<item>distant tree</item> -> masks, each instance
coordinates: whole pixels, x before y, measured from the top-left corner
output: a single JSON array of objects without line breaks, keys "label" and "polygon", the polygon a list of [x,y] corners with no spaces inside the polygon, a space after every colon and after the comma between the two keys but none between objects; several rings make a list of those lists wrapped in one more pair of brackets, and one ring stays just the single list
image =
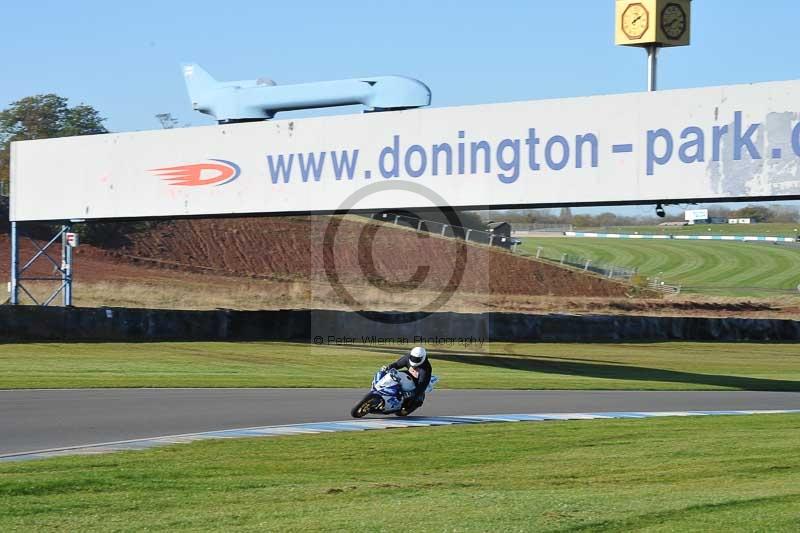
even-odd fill
[{"label": "distant tree", "polygon": [[527,224],[535,222],[535,218],[534,211],[528,210],[488,210],[479,213],[482,219],[486,221],[492,220],[497,221],[506,221],[512,223],[525,223]]},{"label": "distant tree", "polygon": [[107,130],[103,124],[104,120],[93,107],[82,104],[72,107],[68,106],[68,99],[54,94],[42,94],[23,98],[14,102],[7,108],[0,112],[0,181],[8,181],[10,169],[10,144],[15,141],[107,133]]},{"label": "distant tree", "polygon": [[666,218],[657,218],[655,214],[644,216],[624,216],[608,212],[595,215],[583,213],[574,214],[572,209],[565,208],[556,212],[546,209],[503,211],[490,211],[482,213],[485,220],[500,220],[512,223],[565,224],[570,224],[578,228],[591,228],[615,226],[638,226],[655,225],[667,221],[683,221],[683,213],[668,215]]},{"label": "distant tree", "polygon": [[601,227],[608,227],[621,225],[620,217],[613,213],[609,212],[604,212],[594,217],[595,221],[595,225]]},{"label": "distant tree", "polygon": [[796,206],[778,205],[770,205],[769,208],[771,212],[770,219],[771,222],[782,223],[794,223],[798,222],[798,210]]},{"label": "distant tree", "polygon": [[572,224],[576,227],[581,228],[585,228],[594,227],[595,225],[594,221],[594,217],[590,215],[585,215],[575,215],[572,220]]},{"label": "distant tree", "polygon": [[732,217],[737,218],[748,218],[758,222],[772,222],[773,214],[770,208],[766,206],[761,206],[749,205],[749,206],[736,210],[731,213]]},{"label": "distant tree", "polygon": [[109,132],[102,123],[106,120],[100,116],[98,111],[91,106],[81,104],[67,109],[64,119],[63,125],[58,136],[78,136],[104,134]]},{"label": "distant tree", "polygon": [[458,218],[461,222],[464,227],[473,229],[484,230],[486,229],[486,224],[481,217],[477,212],[459,211],[457,214]]},{"label": "distant tree", "polygon": [[536,223],[540,224],[545,223],[558,223],[558,216],[548,209],[532,209],[530,210],[511,211],[508,215],[495,215],[491,217],[494,220],[500,220],[515,223],[533,224]]},{"label": "distant tree", "polygon": [[730,208],[722,206],[716,206],[708,209],[709,213],[709,217],[716,218],[733,218],[732,211]]}]

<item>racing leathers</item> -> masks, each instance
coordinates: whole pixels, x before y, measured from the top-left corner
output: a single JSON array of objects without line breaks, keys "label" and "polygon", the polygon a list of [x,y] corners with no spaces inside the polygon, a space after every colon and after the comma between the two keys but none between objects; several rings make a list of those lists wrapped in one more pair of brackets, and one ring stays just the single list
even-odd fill
[{"label": "racing leathers", "polygon": [[397,370],[405,369],[411,377],[415,384],[415,389],[411,395],[404,400],[401,410],[404,414],[409,414],[420,407],[423,403],[425,398],[425,392],[430,382],[432,374],[432,367],[427,357],[420,366],[412,367],[410,361],[408,353],[386,367],[388,369],[393,368]]}]

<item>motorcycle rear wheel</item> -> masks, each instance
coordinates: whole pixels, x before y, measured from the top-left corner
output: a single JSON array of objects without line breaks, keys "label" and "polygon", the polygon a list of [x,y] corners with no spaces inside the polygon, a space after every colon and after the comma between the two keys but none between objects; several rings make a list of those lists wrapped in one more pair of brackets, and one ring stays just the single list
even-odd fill
[{"label": "motorcycle rear wheel", "polygon": [[354,418],[361,418],[372,412],[377,412],[379,409],[381,398],[373,393],[369,393],[351,409],[351,416]]}]

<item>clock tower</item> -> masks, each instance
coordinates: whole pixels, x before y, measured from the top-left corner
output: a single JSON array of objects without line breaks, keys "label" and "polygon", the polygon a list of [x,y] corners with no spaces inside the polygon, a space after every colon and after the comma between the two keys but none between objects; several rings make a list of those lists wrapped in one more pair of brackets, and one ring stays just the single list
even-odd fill
[{"label": "clock tower", "polygon": [[616,26],[615,41],[617,45],[647,47],[664,47],[685,46],[690,44],[691,0],[616,0]]},{"label": "clock tower", "polygon": [[615,41],[617,45],[641,47],[646,49],[648,57],[648,91],[655,91],[657,87],[657,60],[659,48],[664,47],[686,46],[690,44],[691,0],[616,0],[615,33]]}]

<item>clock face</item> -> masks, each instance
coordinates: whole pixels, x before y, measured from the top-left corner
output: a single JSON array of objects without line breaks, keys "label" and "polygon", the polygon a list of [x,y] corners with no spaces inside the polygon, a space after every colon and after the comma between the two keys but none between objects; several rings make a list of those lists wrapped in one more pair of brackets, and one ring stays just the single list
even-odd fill
[{"label": "clock face", "polygon": [[685,34],[687,27],[687,15],[681,6],[675,3],[671,3],[666,5],[661,14],[661,27],[665,35],[670,39],[676,40],[681,38]]},{"label": "clock face", "polygon": [[641,39],[648,29],[649,25],[649,13],[645,7],[639,3],[635,3],[628,6],[623,13],[622,18],[622,30],[629,39]]}]

